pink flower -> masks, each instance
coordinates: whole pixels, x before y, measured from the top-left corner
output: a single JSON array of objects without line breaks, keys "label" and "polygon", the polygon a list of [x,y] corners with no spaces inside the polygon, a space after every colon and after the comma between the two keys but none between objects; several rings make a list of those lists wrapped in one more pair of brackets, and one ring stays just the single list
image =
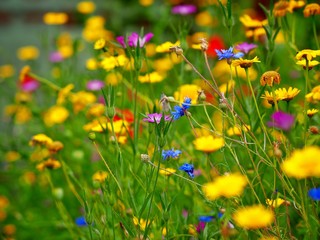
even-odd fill
[{"label": "pink flower", "polygon": [[[128,37],[127,42],[128,46],[132,47],[136,47],[139,45],[140,48],[142,48],[146,43],[150,41],[150,39],[155,35],[152,33],[148,33],[142,37],[140,37],[138,33],[134,32],[129,36]],[[120,37],[116,37],[116,39],[124,49],[125,48],[127,47],[125,40],[125,37],[123,36],[118,36]]]},{"label": "pink flower", "polygon": [[[143,120],[144,121],[148,121],[146,122],[155,123],[155,121],[158,125],[160,123],[162,116],[162,114],[160,113],[151,113],[153,114],[148,114],[146,119],[145,117]],[[169,121],[171,120],[171,116],[167,115],[165,115],[164,118],[165,121]]]},{"label": "pink flower", "polygon": [[271,121],[266,124],[270,127],[273,127],[281,129],[285,131],[288,131],[293,126],[295,119],[293,115],[284,112],[278,111],[271,115]]},{"label": "pink flower", "polygon": [[49,61],[54,63],[63,61],[63,57],[60,52],[56,51],[58,52],[51,52],[49,56]]},{"label": "pink flower", "polygon": [[247,54],[253,49],[257,47],[257,45],[252,43],[243,42],[243,43],[237,45],[235,48],[240,51],[245,53],[246,54]]},{"label": "pink flower", "polygon": [[87,89],[93,91],[97,91],[104,87],[104,85],[105,85],[103,81],[99,80],[92,80],[88,82],[86,86]]},{"label": "pink flower", "polygon": [[187,15],[195,13],[197,11],[197,7],[195,5],[189,4],[181,4],[183,5],[179,5],[172,7],[171,13],[172,12],[173,14],[186,15]]},{"label": "pink flower", "polygon": [[25,75],[23,79],[19,82],[19,87],[20,87],[22,91],[27,92],[32,92],[39,88],[40,87],[40,83],[39,82],[28,75]]}]

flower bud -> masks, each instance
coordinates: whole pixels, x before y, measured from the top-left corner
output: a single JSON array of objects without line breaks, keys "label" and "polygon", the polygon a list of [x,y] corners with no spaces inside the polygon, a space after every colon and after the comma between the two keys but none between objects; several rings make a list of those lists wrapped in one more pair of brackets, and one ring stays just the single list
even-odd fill
[{"label": "flower bud", "polygon": [[53,196],[58,200],[61,200],[63,198],[64,194],[64,192],[62,188],[54,188],[52,192]]},{"label": "flower bud", "polygon": [[150,156],[147,154],[142,154],[140,155],[141,161],[146,163],[150,161]]},{"label": "flower bud", "polygon": [[107,116],[109,119],[113,119],[113,118],[115,115],[115,111],[114,107],[107,107],[106,114],[107,112]]},{"label": "flower bud", "polygon": [[96,134],[94,132],[90,132],[89,134],[88,132],[88,137],[91,141],[95,141],[96,137]]},{"label": "flower bud", "polygon": [[320,133],[319,130],[320,129],[316,126],[311,126],[310,125],[309,130],[312,134],[316,134],[315,135]]}]

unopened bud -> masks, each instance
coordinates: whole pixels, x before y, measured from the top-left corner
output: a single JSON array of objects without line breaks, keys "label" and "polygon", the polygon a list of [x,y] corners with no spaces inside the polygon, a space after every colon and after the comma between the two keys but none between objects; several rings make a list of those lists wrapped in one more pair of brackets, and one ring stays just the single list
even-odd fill
[{"label": "unopened bud", "polygon": [[316,126],[311,126],[310,125],[309,130],[311,133],[317,135],[315,134],[319,134],[319,128]]},{"label": "unopened bud", "polygon": [[208,43],[206,39],[205,38],[201,38],[200,41],[201,41],[201,45],[200,46],[202,51],[204,51],[204,52],[208,50]]},{"label": "unopened bud", "polygon": [[61,200],[63,198],[64,194],[64,192],[62,188],[54,188],[52,192],[54,197],[58,200]]},{"label": "unopened bud", "polygon": [[172,52],[175,52],[177,55],[178,56],[183,54],[183,49],[179,46],[173,46],[168,49]]},{"label": "unopened bud", "polygon": [[150,156],[147,154],[141,154],[141,161],[144,162],[149,162],[150,160]]},{"label": "unopened bud", "polygon": [[114,107],[107,107],[106,114],[107,112],[107,116],[109,119],[113,119],[113,118],[115,115],[115,111]]},{"label": "unopened bud", "polygon": [[199,90],[198,93],[198,99],[197,97],[198,102],[202,102],[206,100],[206,96],[204,92],[204,90]]},{"label": "unopened bud", "polygon": [[96,137],[96,134],[94,132],[90,132],[89,134],[88,132],[88,137],[91,141],[95,141]]}]

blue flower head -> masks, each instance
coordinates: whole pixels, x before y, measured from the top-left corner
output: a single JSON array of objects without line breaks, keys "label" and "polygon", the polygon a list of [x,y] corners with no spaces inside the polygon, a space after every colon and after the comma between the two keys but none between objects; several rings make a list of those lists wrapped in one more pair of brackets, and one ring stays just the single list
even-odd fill
[{"label": "blue flower head", "polygon": [[85,217],[81,216],[75,219],[75,221],[76,225],[80,227],[83,227],[88,225],[85,219]]},{"label": "blue flower head", "polygon": [[237,54],[233,53],[233,47],[230,47],[230,48],[226,50],[224,49],[219,50],[215,49],[216,52],[218,57],[218,60],[227,59],[235,58],[236,59],[240,58],[244,56],[244,53],[240,52],[236,53]]},{"label": "blue flower head", "polygon": [[200,216],[199,219],[199,221],[204,222],[210,222],[215,218],[212,216]]},{"label": "blue flower head", "polygon": [[169,157],[174,158],[180,157],[178,156],[183,152],[179,150],[174,150],[174,148],[173,148],[169,150],[163,150],[162,152],[162,156],[163,160],[165,160],[169,158]]},{"label": "blue flower head", "polygon": [[174,110],[176,110],[171,112],[171,113],[174,119],[175,120],[176,120],[185,115],[185,111],[190,108],[191,102],[191,98],[187,97],[184,100],[183,104],[182,102],[182,107],[177,105],[175,107],[174,105]]},{"label": "blue flower head", "polygon": [[193,175],[194,170],[194,166],[191,164],[186,163],[182,165],[179,169],[179,170],[183,170],[184,171],[192,178],[194,178],[194,173]]},{"label": "blue flower head", "polygon": [[314,188],[309,190],[308,193],[309,197],[310,197],[314,200],[319,201],[320,199],[320,187],[318,188]]}]

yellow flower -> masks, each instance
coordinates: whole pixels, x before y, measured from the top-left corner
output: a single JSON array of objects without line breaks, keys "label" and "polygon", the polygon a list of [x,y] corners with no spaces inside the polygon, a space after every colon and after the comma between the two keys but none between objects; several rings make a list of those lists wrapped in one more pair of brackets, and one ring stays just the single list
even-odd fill
[{"label": "yellow flower", "polygon": [[307,62],[308,64],[308,68],[310,70],[315,66],[317,66],[320,62],[315,60],[311,60],[309,61],[308,59],[308,62],[307,61],[306,59],[302,59],[302,60],[296,62],[296,64],[297,64],[301,66],[303,66],[304,69],[306,69],[307,67]]},{"label": "yellow flower", "polygon": [[174,64],[170,58],[169,57],[165,57],[160,59],[154,60],[153,65],[153,67],[156,71],[161,72],[166,72],[173,68]]},{"label": "yellow flower", "polygon": [[281,96],[282,99],[280,100],[286,101],[287,101],[287,102],[292,100],[293,98],[299,94],[300,90],[296,88],[289,87],[289,89],[281,88],[275,90],[275,94],[279,96]]},{"label": "yellow flower", "polygon": [[47,147],[48,151],[49,149],[50,154],[55,154],[64,148],[64,146],[62,142],[58,141],[53,141],[53,142],[48,144]]},{"label": "yellow flower", "polygon": [[134,225],[139,226],[142,231],[144,231],[147,225],[147,221],[143,219],[140,219],[140,220],[136,217],[134,215],[133,220]]},{"label": "yellow flower", "polygon": [[281,80],[280,74],[278,72],[274,71],[268,71],[264,73],[263,73],[261,77],[260,78],[260,84],[263,86],[267,85],[269,86],[273,86],[274,83],[279,84]]},{"label": "yellow flower", "polygon": [[254,206],[244,207],[239,209],[234,213],[233,218],[236,224],[241,227],[245,229],[253,229],[264,228],[272,224],[274,220],[274,215],[272,211],[268,209],[261,205],[252,205]]},{"label": "yellow flower", "polygon": [[165,176],[169,176],[176,172],[176,169],[170,168],[166,168],[164,169],[160,169],[159,172],[160,174]]},{"label": "yellow flower", "polygon": [[220,197],[224,197],[228,198],[232,197],[239,196],[241,195],[244,189],[247,184],[247,180],[246,177],[238,173],[234,173],[226,175],[217,177],[216,177],[213,182],[210,182],[203,185],[202,189],[206,198],[210,200],[214,200]]},{"label": "yellow flower", "polygon": [[152,72],[150,73],[149,73],[143,76],[139,76],[138,80],[142,83],[152,83],[161,82],[164,78],[164,76],[163,75],[158,73],[159,72]]},{"label": "yellow flower", "polygon": [[198,91],[202,89],[198,86],[193,84],[184,84],[186,85],[181,85],[178,89],[178,90],[173,93],[175,99],[180,102],[183,102],[185,97],[187,97],[191,98],[191,103],[196,103],[198,96]]},{"label": "yellow flower", "polygon": [[219,86],[219,91],[225,94],[228,92],[232,91],[232,89],[233,89],[235,85],[235,81],[231,80],[227,83],[225,83]]},{"label": "yellow flower", "polygon": [[241,59],[243,58],[237,59],[232,61],[232,66],[235,67],[240,66],[242,68],[247,68],[251,67],[253,63],[255,63],[260,62],[260,61],[257,56],[255,57],[254,58],[250,60],[251,59]]},{"label": "yellow flower", "polygon": [[242,131],[247,132],[249,128],[250,131],[250,126],[247,125],[242,127],[242,129],[239,125],[235,125],[237,126],[232,127],[227,130],[227,134],[230,136],[235,136],[233,135],[240,136],[242,135]]},{"label": "yellow flower", "polygon": [[32,60],[37,59],[39,55],[39,49],[33,46],[25,46],[20,48],[17,51],[17,56],[20,60],[24,61],[28,60]]},{"label": "yellow flower", "polygon": [[268,21],[267,19],[266,19],[262,21],[252,19],[249,15],[245,14],[245,15],[240,17],[240,22],[247,28],[251,28],[249,29],[256,28],[260,28],[265,25],[267,25]]},{"label": "yellow flower", "polygon": [[[113,125],[114,129],[114,132],[117,134],[121,134],[119,135],[126,134],[128,129],[129,129],[130,123],[124,120],[117,120],[119,121],[114,121]],[[111,123],[108,123],[107,126],[108,129],[111,133],[112,129]]]},{"label": "yellow flower", "polygon": [[101,64],[102,67],[107,71],[113,70],[114,68],[118,66],[118,64],[117,59],[113,56],[109,56],[111,57],[107,57],[103,58],[103,59],[100,64]]},{"label": "yellow flower", "polygon": [[96,8],[95,4],[91,1],[82,1],[77,4],[77,11],[83,14],[89,14],[93,12],[94,12],[95,8]]},{"label": "yellow flower", "polygon": [[58,95],[56,103],[58,105],[64,104],[65,103],[65,99],[70,95],[71,91],[74,87],[74,85],[72,84],[68,84],[68,85],[61,89],[58,93]]},{"label": "yellow flower", "polygon": [[225,144],[224,139],[220,137],[216,138],[215,138],[211,135],[207,136],[205,136],[196,138],[193,142],[194,145],[197,150],[205,152],[213,152],[218,150],[224,146]]},{"label": "yellow flower", "polygon": [[94,173],[92,177],[92,180],[95,181],[102,183],[105,181],[108,176],[108,173],[105,171],[98,171]]},{"label": "yellow flower", "polygon": [[73,105],[73,109],[76,114],[80,112],[82,110],[87,106],[95,102],[96,102],[96,96],[92,93],[84,91],[81,91],[76,93],[70,96],[72,98],[70,99]]},{"label": "yellow flower", "polygon": [[91,105],[86,114],[86,117],[90,118],[95,117],[99,117],[104,115],[106,111],[106,108],[104,104],[100,103],[96,103],[96,104]]},{"label": "yellow flower", "polygon": [[36,167],[39,171],[43,171],[45,168],[50,169],[56,169],[61,167],[61,163],[57,160],[53,158],[49,158],[49,159],[37,165]]},{"label": "yellow flower", "polygon": [[172,52],[169,49],[170,47],[180,45],[180,41],[175,42],[177,43],[172,43],[168,41],[162,44],[157,46],[156,48],[156,52],[159,53],[167,53]]},{"label": "yellow flower", "polygon": [[267,91],[264,92],[266,93],[262,95],[261,98],[265,99],[269,102],[267,103],[274,105],[276,101],[277,102],[281,100],[283,100],[284,96],[282,95],[278,95],[283,93],[280,92],[276,93],[275,91],[274,95],[271,91],[270,93]]},{"label": "yellow flower", "polygon": [[153,4],[154,0],[139,0],[139,4],[145,7],[149,6]]},{"label": "yellow flower", "polygon": [[106,81],[106,83],[111,85],[114,86],[120,83],[123,78],[123,76],[118,72],[112,72],[110,73],[106,76],[105,83]]},{"label": "yellow flower", "polygon": [[285,16],[289,8],[289,2],[285,1],[281,1],[281,0],[277,2],[274,5],[273,13],[275,17],[281,17]]},{"label": "yellow flower", "polygon": [[314,116],[315,114],[319,112],[319,111],[320,110],[316,109],[312,108],[314,109],[308,109],[307,112],[308,117],[310,117],[310,118]]},{"label": "yellow flower", "polygon": [[39,145],[45,146],[53,142],[53,140],[51,138],[44,134],[41,133],[39,134],[34,135],[29,143],[30,146],[34,146]]},{"label": "yellow flower", "polygon": [[4,155],[5,160],[9,162],[13,162],[18,160],[22,157],[21,156],[17,151],[8,151],[7,153],[6,151],[5,157]]},{"label": "yellow flower", "polygon": [[105,47],[106,43],[105,39],[101,38],[97,40],[94,45],[94,49],[97,50],[103,49]]},{"label": "yellow flower", "polygon": [[[212,70],[213,73],[215,78],[219,79],[220,81],[227,82],[231,80],[230,77],[230,65],[227,64],[226,61],[219,61],[215,66]],[[238,75],[238,77],[245,79],[246,79],[246,74],[245,69],[241,68],[232,67],[232,75],[234,76]],[[253,68],[249,68],[248,71],[250,80],[251,79],[256,79],[257,75],[258,75],[256,70]],[[237,72],[236,70],[237,68]]]},{"label": "yellow flower", "polygon": [[11,77],[14,75],[15,71],[13,66],[9,64],[4,65],[0,66],[0,78],[3,79]]},{"label": "yellow flower", "polygon": [[99,65],[99,62],[94,58],[89,58],[88,60],[87,58],[86,64],[86,68],[89,70],[94,70],[98,69]]},{"label": "yellow flower", "polygon": [[49,157],[50,154],[47,148],[39,148],[35,150],[30,156],[30,160],[33,161],[41,161],[48,157]]},{"label": "yellow flower", "polygon": [[45,13],[43,17],[43,22],[48,25],[60,25],[65,24],[68,20],[68,15],[66,13],[60,12],[47,12],[49,13]]},{"label": "yellow flower", "polygon": [[74,49],[72,45],[66,45],[58,47],[58,51],[64,59],[68,58],[72,56],[74,52]]},{"label": "yellow flower", "polygon": [[311,90],[312,91],[305,96],[305,97],[307,101],[313,103],[318,103],[316,102],[320,101],[320,85],[319,85],[315,87]]},{"label": "yellow flower", "polygon": [[296,54],[296,59],[299,60],[308,59],[306,60],[310,61],[314,58],[318,56],[320,56],[320,50],[313,50],[309,49],[305,49],[300,51]]},{"label": "yellow flower", "polygon": [[309,3],[311,4],[307,4],[303,12],[305,17],[308,17],[312,15],[316,15],[320,14],[320,5],[316,3]]},{"label": "yellow flower", "polygon": [[56,105],[50,108],[44,113],[43,120],[46,125],[50,127],[56,124],[60,124],[62,123],[68,118],[69,114],[68,110],[62,106]]},{"label": "yellow flower", "polygon": [[294,150],[290,157],[289,157],[284,161],[282,162],[281,167],[284,172],[287,176],[292,177],[299,179],[301,179],[311,177],[320,177],[320,163],[319,159],[320,153],[320,148],[317,146],[308,146],[303,149]]},{"label": "yellow flower", "polygon": [[285,199],[279,198],[277,198],[273,200],[269,199],[266,200],[266,204],[269,206],[270,206],[274,208],[278,207],[287,201],[283,200]]},{"label": "yellow flower", "polygon": [[207,11],[203,11],[199,13],[195,16],[195,21],[198,26],[212,26],[214,22],[214,21],[211,14]]},{"label": "yellow flower", "polygon": [[247,29],[245,33],[246,37],[251,38],[253,38],[254,41],[257,41],[264,38],[266,34],[265,29],[262,27],[257,28],[251,29],[252,28]]}]

